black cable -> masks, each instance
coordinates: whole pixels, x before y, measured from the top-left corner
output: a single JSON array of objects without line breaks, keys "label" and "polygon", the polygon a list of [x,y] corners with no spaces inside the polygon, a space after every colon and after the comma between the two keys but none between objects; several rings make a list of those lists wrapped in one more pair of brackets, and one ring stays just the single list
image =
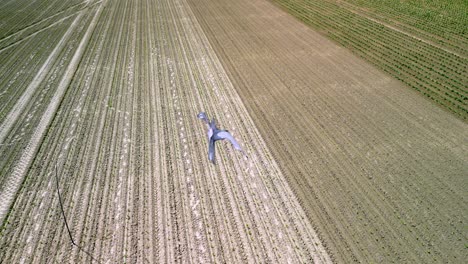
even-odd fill
[{"label": "black cable", "polygon": [[93,260],[98,263],[101,263],[96,259],[92,256],[92,255],[77,244],[74,242],[68,223],[65,215],[62,201],[61,196],[59,189],[59,182],[58,177],[57,164],[55,167],[55,174],[57,190],[58,196],[63,218],[72,244],[85,253]]},{"label": "black cable", "polygon": [[63,207],[61,196],[59,189],[59,184],[58,177],[57,166],[55,166],[55,174],[57,189],[59,200],[60,205],[64,221],[70,238],[73,245],[78,246],[74,241],[70,230],[66,219]]}]

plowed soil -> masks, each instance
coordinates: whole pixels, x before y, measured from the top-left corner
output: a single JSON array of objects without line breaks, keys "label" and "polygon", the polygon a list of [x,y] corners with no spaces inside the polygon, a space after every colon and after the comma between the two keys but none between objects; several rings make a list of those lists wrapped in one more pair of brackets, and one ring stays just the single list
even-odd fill
[{"label": "plowed soil", "polygon": [[309,219],[320,235],[336,261],[346,263],[353,261],[368,263],[422,263],[437,262],[460,263],[467,259],[466,240],[466,226],[468,218],[467,188],[468,178],[468,125],[391,77],[306,26],[268,1],[188,0],[233,83],[277,162],[307,213]]}]

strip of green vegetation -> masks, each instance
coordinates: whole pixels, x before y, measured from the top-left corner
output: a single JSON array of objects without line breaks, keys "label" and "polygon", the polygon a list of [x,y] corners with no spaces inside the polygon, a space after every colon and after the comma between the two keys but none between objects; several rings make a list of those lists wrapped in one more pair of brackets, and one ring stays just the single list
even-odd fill
[{"label": "strip of green vegetation", "polygon": [[349,8],[354,8],[370,16],[378,18],[398,28],[412,32],[418,36],[451,49],[468,57],[468,1],[462,0],[445,1],[445,0],[371,0],[347,0],[343,3]]},{"label": "strip of green vegetation", "polygon": [[[466,121],[468,114],[468,80],[466,75],[468,63],[465,55],[468,47],[458,47],[462,52],[454,51],[448,46],[420,38],[419,33],[414,35],[404,30],[397,30],[392,26],[388,26],[386,22],[366,15],[366,10],[361,11],[354,6],[341,2],[317,0],[271,0],[311,27],[318,30],[328,37],[334,40],[424,95]],[[433,15],[427,16],[412,9],[403,14],[409,21],[413,13],[415,21],[424,16],[429,20]],[[349,0],[358,4],[364,1],[356,0]],[[465,33],[457,33],[462,40]],[[399,12],[395,10],[387,13],[395,14]],[[386,10],[380,6],[378,10]],[[455,32],[458,26],[453,26]],[[392,22],[397,16],[393,15]],[[406,2],[419,2],[417,0]]]},{"label": "strip of green vegetation", "polygon": [[345,0],[348,2],[363,8],[366,8],[373,12],[402,19],[406,24],[432,32],[442,37],[449,38],[453,35],[456,36],[464,36],[465,42],[468,34],[468,1],[464,0],[379,0]]}]

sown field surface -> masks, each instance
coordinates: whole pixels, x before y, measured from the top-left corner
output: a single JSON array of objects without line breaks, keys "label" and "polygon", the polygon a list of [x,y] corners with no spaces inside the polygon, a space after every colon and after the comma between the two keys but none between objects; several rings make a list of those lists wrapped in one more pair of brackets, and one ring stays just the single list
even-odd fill
[{"label": "sown field surface", "polygon": [[[228,74],[277,162],[300,201],[315,229],[335,261],[342,263],[358,262],[367,263],[463,263],[468,259],[467,243],[468,201],[468,126],[465,121],[442,109],[401,82],[311,29],[269,1],[261,0],[187,0],[226,69]],[[466,85],[466,64],[459,56],[446,52],[446,56],[459,60],[460,73],[465,72],[464,76],[452,75],[451,79]],[[333,10],[317,12],[324,24],[334,14]],[[376,53],[374,57],[380,59],[395,59],[393,53],[384,54]],[[360,23],[340,22],[343,28],[359,27]],[[401,45],[414,48],[413,43],[402,39]],[[374,42],[384,41],[376,35],[369,34]],[[329,1],[320,1],[322,7],[329,6]],[[430,46],[437,53],[442,54],[443,50]],[[310,5],[317,1],[301,1]],[[444,62],[446,66],[458,65]]]},{"label": "sown field surface", "polygon": [[[73,1],[17,1],[11,0],[0,3],[2,19],[0,58],[0,100],[1,104],[0,137],[0,262],[9,263],[318,263],[330,263],[331,259],[266,145],[186,0]],[[208,163],[208,144],[205,125],[195,117],[201,110],[216,118],[221,128],[229,129],[245,150],[247,157],[236,151],[226,142],[217,142],[217,165]],[[63,220],[55,181],[56,176],[69,226],[77,247],[72,245]],[[19,20],[25,16],[18,11],[26,13],[34,9],[33,24]],[[7,22],[17,27],[5,29]],[[20,37],[11,41],[7,38],[14,35]]]},{"label": "sown field surface", "polygon": [[446,109],[465,120],[468,119],[468,1],[459,0],[451,1],[440,0],[430,1],[417,0],[399,1],[390,0],[380,1],[372,0],[368,1],[356,0],[270,0],[308,25],[352,51],[357,55],[363,58]]}]

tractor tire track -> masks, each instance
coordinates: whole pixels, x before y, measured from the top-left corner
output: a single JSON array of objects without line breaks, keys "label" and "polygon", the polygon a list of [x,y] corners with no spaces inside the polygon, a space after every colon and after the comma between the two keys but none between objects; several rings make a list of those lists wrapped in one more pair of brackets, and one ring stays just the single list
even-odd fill
[{"label": "tractor tire track", "polygon": [[[69,65],[61,82],[60,83],[56,93],[52,99],[50,104],[41,119],[40,124],[36,129],[12,174],[6,181],[2,192],[0,195],[0,200],[5,201],[1,204],[0,211],[0,221],[2,223],[10,207],[14,200],[14,198],[35,155],[46,130],[55,114],[56,111],[76,69],[84,51],[84,49],[90,37],[100,13],[102,9],[102,6],[100,6],[78,47]],[[14,119],[16,119],[17,114],[12,114],[5,122],[0,129],[0,142],[3,142],[6,133],[13,123]],[[20,110],[16,108],[22,109],[31,93],[27,93],[20,101],[12,112],[15,113]],[[34,89],[30,88],[28,91],[32,91]],[[35,85],[30,87],[36,88]],[[35,84],[40,80],[36,80]]]}]

